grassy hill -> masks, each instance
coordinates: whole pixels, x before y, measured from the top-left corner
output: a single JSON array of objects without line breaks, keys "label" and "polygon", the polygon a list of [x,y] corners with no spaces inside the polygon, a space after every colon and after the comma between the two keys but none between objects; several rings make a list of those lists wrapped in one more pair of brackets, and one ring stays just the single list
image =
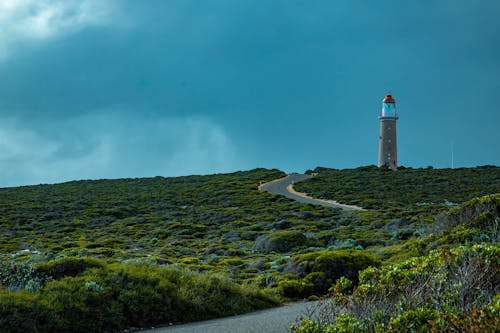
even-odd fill
[{"label": "grassy hill", "polygon": [[[54,185],[45,185],[0,189],[0,251],[22,257],[33,257],[33,253],[50,258],[66,256],[88,256],[121,260],[145,260],[162,264],[177,263],[203,270],[214,270],[241,273],[239,267],[245,264],[241,259],[257,261],[269,257],[269,252],[274,251],[273,242],[268,242],[271,248],[263,249],[265,239],[260,237],[276,230],[305,234],[331,228],[333,222],[340,216],[340,212],[319,207],[305,206],[283,198],[272,196],[257,189],[259,182],[272,180],[283,176],[282,171],[258,169],[252,171],[221,175],[162,178],[80,181]],[[315,243],[311,237],[307,237],[296,245],[303,248]],[[275,252],[290,252],[291,245],[278,248]]]},{"label": "grassy hill", "polygon": [[315,197],[327,199],[334,199],[342,203],[353,204],[369,209],[390,209],[399,208],[400,210],[415,209],[422,206],[441,207],[446,204],[461,203],[476,197],[500,192],[500,168],[493,166],[482,166],[474,168],[436,169],[431,168],[419,169],[400,167],[397,172],[372,166],[366,166],[353,169],[338,170],[319,167],[313,171],[318,175],[306,182],[299,183],[294,187],[300,191],[309,193]]},{"label": "grassy hill", "polygon": [[[280,170],[255,169],[250,171],[204,176],[83,181],[0,189],[0,331],[45,332],[113,331],[126,327],[139,327],[168,322],[197,320],[233,314],[275,305],[279,300],[325,294],[343,276],[351,281],[351,286],[367,283],[358,273],[369,267],[379,267],[383,271],[387,265],[398,265],[414,258],[440,256],[432,252],[467,244],[480,244],[499,247],[495,226],[497,196],[467,201],[472,198],[500,192],[500,168],[492,167],[446,170],[408,168],[393,172],[372,167],[346,170],[317,169],[318,176],[294,186],[298,190],[317,196],[365,206],[369,211],[349,212],[319,206],[303,205],[285,198],[258,191],[257,184],[284,176]],[[78,320],[83,313],[88,320]]]}]

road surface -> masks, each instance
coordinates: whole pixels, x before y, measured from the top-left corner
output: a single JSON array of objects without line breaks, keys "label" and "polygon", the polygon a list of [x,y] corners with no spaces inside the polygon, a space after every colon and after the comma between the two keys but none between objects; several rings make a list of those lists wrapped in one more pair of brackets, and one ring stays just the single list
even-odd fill
[{"label": "road surface", "polygon": [[262,184],[259,187],[260,190],[266,191],[272,194],[281,195],[305,204],[310,204],[319,205],[336,208],[340,208],[346,210],[365,210],[358,206],[348,205],[342,204],[332,200],[315,199],[306,195],[306,194],[298,192],[293,189],[293,184],[307,179],[311,178],[312,176],[305,174],[291,174],[286,177]]},{"label": "road surface", "polygon": [[310,309],[317,305],[317,302],[297,302],[274,308],[263,310],[241,315],[206,321],[178,325],[142,331],[148,333],[285,333],[290,332],[290,324],[294,322],[298,317],[302,317],[310,313]]}]

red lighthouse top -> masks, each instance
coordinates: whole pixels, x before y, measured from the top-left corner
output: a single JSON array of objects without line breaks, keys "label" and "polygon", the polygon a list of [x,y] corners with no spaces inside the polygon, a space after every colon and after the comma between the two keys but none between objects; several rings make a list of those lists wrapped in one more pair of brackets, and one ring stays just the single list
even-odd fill
[{"label": "red lighthouse top", "polygon": [[387,94],[383,100],[384,103],[395,103],[395,99],[393,98],[391,94]]}]

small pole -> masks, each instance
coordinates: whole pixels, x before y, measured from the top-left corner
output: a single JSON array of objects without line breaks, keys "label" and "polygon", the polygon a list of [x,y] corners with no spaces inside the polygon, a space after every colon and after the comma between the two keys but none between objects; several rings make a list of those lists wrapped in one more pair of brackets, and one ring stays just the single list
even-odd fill
[{"label": "small pole", "polygon": [[452,140],[451,145],[451,168],[454,169],[454,144]]}]

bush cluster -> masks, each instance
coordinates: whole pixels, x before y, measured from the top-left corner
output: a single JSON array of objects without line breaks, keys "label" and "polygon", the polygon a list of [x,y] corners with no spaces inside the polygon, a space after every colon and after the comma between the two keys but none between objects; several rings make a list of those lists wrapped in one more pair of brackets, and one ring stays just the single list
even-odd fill
[{"label": "bush cluster", "polygon": [[34,266],[26,262],[10,260],[0,260],[0,287],[3,287],[11,291],[18,291],[22,290],[35,291],[44,283],[50,279],[50,277],[40,271],[36,270]]},{"label": "bush cluster", "polygon": [[[323,207],[305,206],[293,201],[258,190],[259,183],[282,177],[284,173],[277,170],[256,169],[249,171],[203,176],[193,176],[170,178],[157,177],[153,178],[77,181],[59,184],[0,189],[0,253],[19,260],[30,259],[42,260],[68,256],[78,256],[124,260],[144,260],[160,263],[177,263],[195,270],[228,273],[239,282],[248,282],[256,277],[240,270],[254,261],[256,252],[260,255],[258,260],[273,261],[282,253],[306,248],[315,242],[315,234],[331,228],[333,223],[342,213]],[[318,246],[326,246],[328,239],[324,238]]]},{"label": "bush cluster", "polygon": [[[494,237],[486,237],[488,243],[478,242],[474,234],[482,234],[495,235],[499,215],[500,195],[491,195],[472,200],[452,209],[448,213],[441,217],[442,221],[436,234],[432,234],[421,240],[430,242],[441,241],[441,248],[430,251],[426,256],[415,257],[398,264],[369,267],[359,272],[359,284],[351,291],[351,284],[343,277],[330,289],[332,297],[326,298],[319,311],[321,317],[317,320],[307,318],[292,327],[295,333],[356,332],[424,332],[428,331],[445,332],[469,331],[474,332],[496,332],[500,324],[500,247]],[[462,230],[467,237],[458,240],[446,237],[457,234],[457,230]],[[468,245],[456,245],[457,242],[468,242]],[[467,231],[474,227],[472,234]]]},{"label": "bush cluster", "polygon": [[111,263],[89,258],[66,258],[38,265],[38,274],[45,274],[52,279],[39,288],[36,292],[0,290],[0,332],[40,333],[45,332],[108,332],[130,327],[142,327],[173,322],[184,322],[238,314],[275,305],[277,301],[274,297],[254,289],[237,285],[226,277],[210,274],[196,273],[182,268],[167,266]]},{"label": "bush cluster", "polygon": [[351,294],[338,286],[332,288],[332,298],[327,300],[322,306],[328,308],[327,315],[314,323],[310,318],[294,326],[293,331],[297,333],[392,331],[393,332],[424,332],[435,328],[439,331],[451,330],[459,323],[474,326],[474,322],[481,316],[481,325],[492,328],[499,324],[500,296],[500,247],[490,245],[479,244],[470,246],[462,246],[451,250],[433,250],[429,256],[415,258],[397,265],[390,265],[377,268],[371,267],[359,273],[359,284]]},{"label": "bush cluster", "polygon": [[357,283],[358,277],[358,272],[370,266],[378,266],[379,263],[369,255],[361,251],[353,250],[340,250],[336,251],[318,251],[294,256],[283,269],[284,274],[280,279],[278,283],[278,290],[286,297],[304,297],[312,295],[316,295],[320,296],[326,294],[331,286],[341,277],[347,277]]},{"label": "bush cluster", "polygon": [[258,252],[267,254],[272,252],[285,253],[291,252],[291,251],[306,247],[312,243],[302,232],[298,231],[277,231],[272,233],[260,236],[256,239],[254,249]]}]

